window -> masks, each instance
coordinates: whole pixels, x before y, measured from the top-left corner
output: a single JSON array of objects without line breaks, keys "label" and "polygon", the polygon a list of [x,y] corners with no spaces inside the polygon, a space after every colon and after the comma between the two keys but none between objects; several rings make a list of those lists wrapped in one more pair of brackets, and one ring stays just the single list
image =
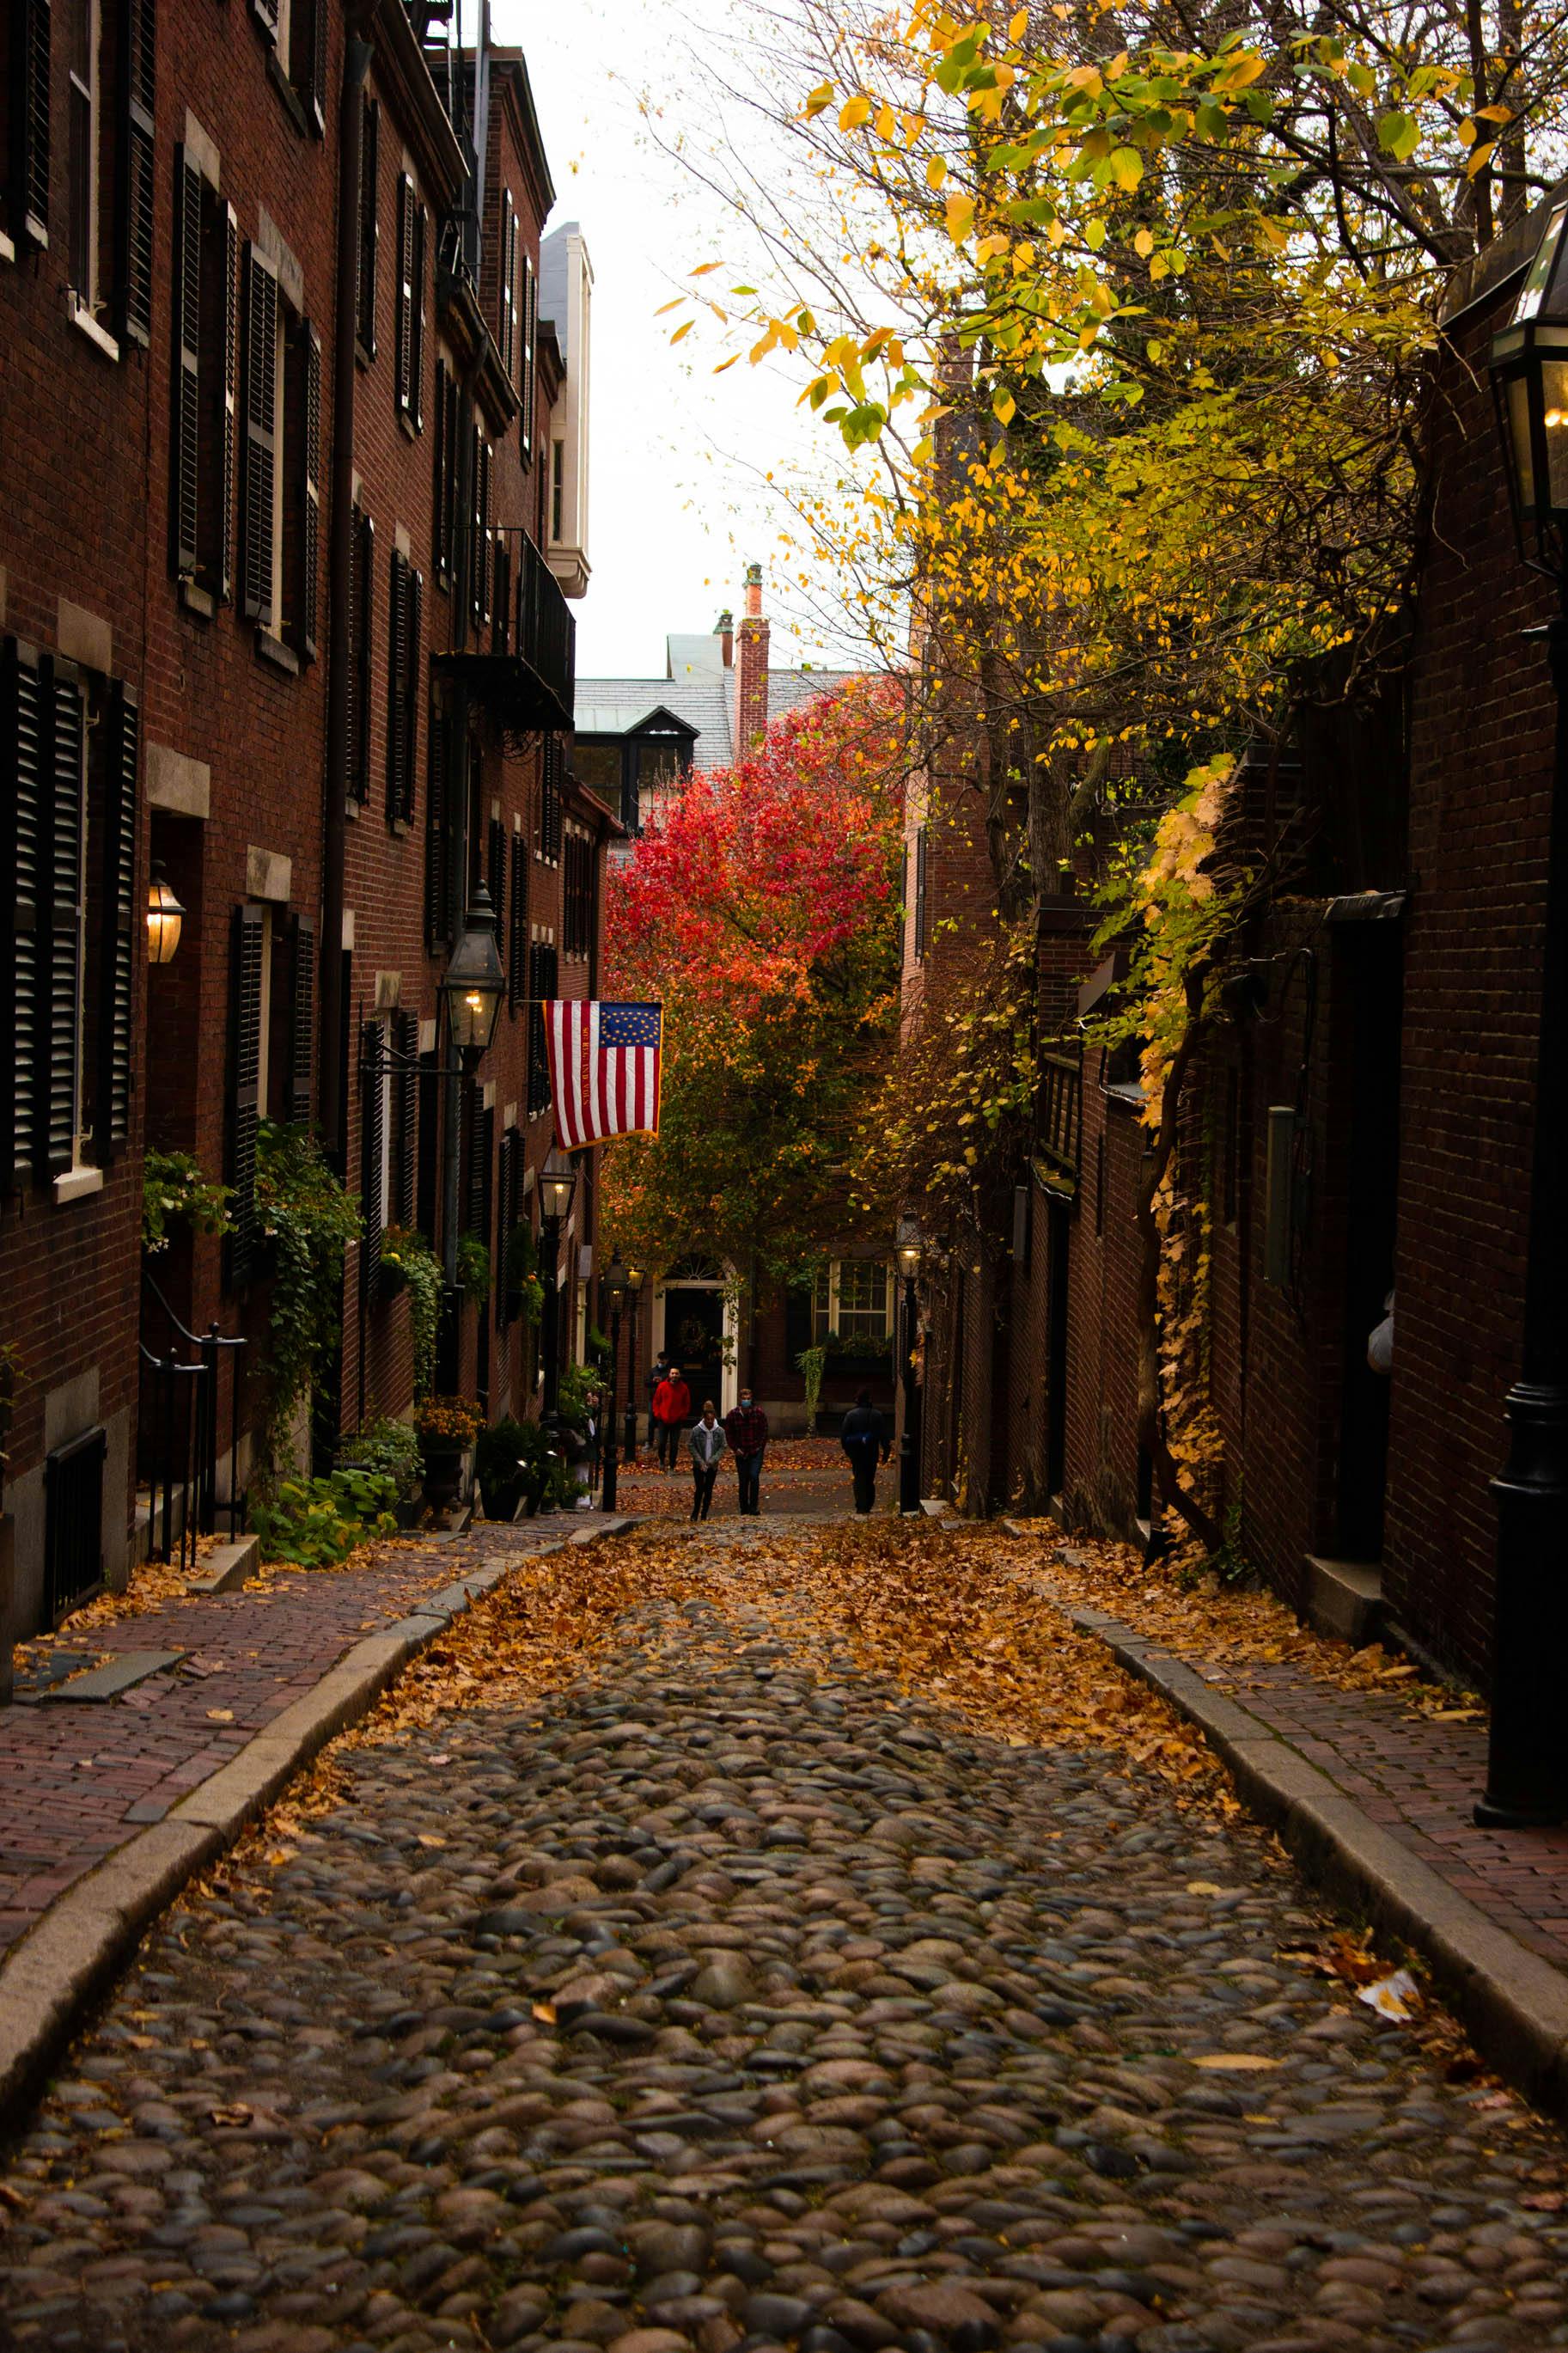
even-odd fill
[{"label": "window", "polygon": [[554,944],[534,942],[529,951],[529,1024],[530,1031],[527,1103],[531,1117],[549,1108],[552,1101],[542,1002],[555,997],[558,990],[557,954]]},{"label": "window", "polygon": [[507,837],[504,824],[499,817],[492,817],[487,829],[485,880],[494,915],[498,941],[505,935],[505,918],[507,868]]},{"label": "window", "polygon": [[[0,1176],[10,1184],[53,1179],[58,1199],[98,1187],[97,1166],[126,1143],[129,1128],[135,955],[142,942],[135,918],[135,858],[139,712],[133,693],[116,681],[89,688],[73,664],[41,655],[13,638],[0,641],[0,768],[10,783],[0,802],[0,1006],[11,1047],[0,1073]],[[91,1167],[91,1184],[74,1181]]]},{"label": "window", "polygon": [[294,316],[281,293],[276,267],[254,243],[246,248],[243,539],[240,610],[257,622],[263,637],[288,647],[302,661],[315,658],[320,546],[319,510],[321,346],[310,322]]},{"label": "window", "polygon": [[99,100],[100,29],[99,0],[68,0],[64,17],[68,74],[68,262],[71,290],[79,310],[96,319],[99,295]]},{"label": "window", "polygon": [[415,815],[415,781],[422,636],[423,576],[395,547],[392,553],[388,635],[389,664],[387,812],[389,822],[411,825]]},{"label": "window", "polygon": [[891,1290],[886,1263],[864,1260],[838,1260],[819,1270],[816,1279],[813,1302],[813,1339],[819,1345],[833,1335],[851,1349],[857,1344],[879,1352],[891,1329],[890,1315]]},{"label": "window", "polygon": [[300,130],[324,133],[327,60],[328,0],[252,0],[254,20],[275,55],[275,74],[299,104],[296,119]]},{"label": "window", "polygon": [[389,1133],[389,1215],[406,1230],[416,1225],[419,1153],[419,1022],[417,1014],[398,1012],[392,1017],[392,1039],[397,1057],[392,1085],[393,1114]]},{"label": "window", "polygon": [[233,599],[233,521],[237,409],[239,240],[235,208],[221,200],[185,146],[176,149],[174,173],[174,248],[172,292],[174,377],[171,404],[171,563],[177,578],[216,604]]},{"label": "window", "polygon": [[525,253],[522,258],[522,282],[518,322],[521,335],[521,380],[518,385],[521,396],[520,450],[524,464],[532,461],[535,419],[535,350],[537,332],[538,286],[532,262]]},{"label": "window", "polygon": [[560,544],[563,534],[565,442],[557,438],[552,444],[551,488],[551,516],[550,533],[552,544]]},{"label": "window", "polygon": [[376,282],[378,222],[379,103],[367,93],[363,101],[361,163],[358,209],[358,248],[356,279],[356,342],[360,356],[367,363],[375,357]]},{"label": "window", "polygon": [[471,475],[473,493],[471,521],[471,601],[473,624],[477,629],[489,621],[492,588],[491,466],[492,448],[476,425],[471,433]]},{"label": "window", "polygon": [[429,715],[428,739],[425,889],[425,934],[427,951],[433,953],[452,935],[450,812],[452,732],[449,713],[433,702]]},{"label": "window", "polygon": [[398,206],[395,350],[396,353],[396,408],[399,416],[416,434],[423,429],[422,393],[424,324],[424,290],[428,216],[410,175],[404,172],[398,180]]},{"label": "window", "polygon": [[361,1278],[363,1297],[374,1304],[380,1292],[382,1239],[389,1219],[392,1065],[386,1049],[388,1042],[384,1023],[371,1020],[362,1028],[361,1209],[363,1229],[361,1245]]},{"label": "window", "polygon": [[117,195],[117,326],[121,336],[147,346],[151,338],[155,195],[154,100],[154,0],[126,0],[121,53],[120,136]]},{"label": "window", "polygon": [[351,512],[348,634],[349,647],[346,701],[346,797],[363,807],[368,800],[372,697],[371,659],[374,565],[374,525],[356,501]]},{"label": "window", "polygon": [[563,952],[568,957],[587,958],[593,951],[595,930],[595,859],[593,839],[575,825],[568,829],[564,844],[563,880]]},{"label": "window", "polygon": [[443,359],[437,359],[435,382],[434,487],[433,508],[433,561],[436,582],[443,588],[449,587],[454,553],[456,521],[458,390],[457,379]]},{"label": "window", "polygon": [[509,379],[515,383],[520,346],[518,335],[518,221],[510,193],[503,188],[501,197],[502,216],[500,252],[500,344],[502,364]]},{"label": "window", "polygon": [[528,857],[526,841],[521,832],[514,831],[511,842],[511,891],[508,943],[508,1008],[514,1012],[523,1004],[527,992],[528,968]]},{"label": "window", "polygon": [[592,742],[578,736],[574,743],[572,765],[574,776],[609,807],[619,811],[622,795],[623,746],[619,740]]}]

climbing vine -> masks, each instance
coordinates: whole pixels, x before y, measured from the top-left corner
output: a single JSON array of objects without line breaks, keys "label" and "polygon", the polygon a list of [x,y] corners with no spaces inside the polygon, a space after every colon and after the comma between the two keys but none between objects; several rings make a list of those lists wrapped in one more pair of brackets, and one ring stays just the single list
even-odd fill
[{"label": "climbing vine", "polygon": [[264,1468],[277,1470],[296,1410],[308,1399],[338,1344],[342,1324],[342,1290],[346,1250],[363,1230],[357,1205],[328,1164],[320,1147],[304,1128],[265,1122],[258,1132],[255,1198],[262,1231],[273,1247],[274,1265],[266,1337],[267,1409],[261,1438]]},{"label": "climbing vine", "polygon": [[207,1180],[198,1162],[189,1154],[149,1150],[144,1156],[142,1177],[142,1249],[151,1256],[169,1247],[172,1227],[182,1222],[193,1231],[219,1236],[232,1230],[228,1208],[230,1187]]},{"label": "climbing vine", "polygon": [[381,1256],[384,1279],[390,1270],[407,1293],[414,1360],[415,1397],[427,1397],[433,1386],[444,1277],[439,1261],[421,1235],[394,1226],[384,1233]]}]

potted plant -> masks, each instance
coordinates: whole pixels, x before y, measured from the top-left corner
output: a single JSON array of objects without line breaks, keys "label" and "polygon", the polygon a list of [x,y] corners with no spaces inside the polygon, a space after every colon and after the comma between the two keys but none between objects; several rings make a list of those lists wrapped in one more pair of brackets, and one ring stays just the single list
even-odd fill
[{"label": "potted plant", "polygon": [[414,1425],[420,1447],[425,1499],[435,1513],[443,1514],[456,1498],[461,1482],[463,1456],[482,1425],[482,1417],[473,1402],[457,1397],[423,1399],[416,1408]]},{"label": "potted plant", "polygon": [[479,1236],[466,1232],[458,1240],[457,1251],[458,1285],[462,1292],[478,1305],[482,1306],[489,1295],[491,1281],[491,1260],[489,1249]]},{"label": "potted plant", "polygon": [[513,1520],[529,1482],[525,1471],[525,1450],[529,1443],[524,1426],[510,1416],[479,1433],[475,1449],[475,1472],[487,1520]]},{"label": "potted plant", "polygon": [[387,1475],[395,1482],[396,1494],[391,1507],[403,1529],[416,1525],[421,1514],[422,1457],[419,1440],[411,1423],[395,1419],[382,1419],[342,1440],[338,1451],[338,1467]]}]

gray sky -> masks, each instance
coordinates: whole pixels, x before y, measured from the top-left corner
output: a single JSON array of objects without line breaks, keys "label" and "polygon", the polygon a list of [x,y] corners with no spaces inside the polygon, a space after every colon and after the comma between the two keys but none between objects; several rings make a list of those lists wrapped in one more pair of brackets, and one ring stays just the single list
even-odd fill
[{"label": "gray sky", "polygon": [[666,631],[706,631],[723,605],[739,609],[744,565],[763,562],[774,662],[820,659],[826,648],[811,618],[823,586],[800,586],[800,562],[780,542],[790,522],[785,502],[763,480],[770,469],[798,480],[805,469],[831,481],[839,459],[829,432],[795,407],[801,381],[745,362],[714,375],[728,349],[711,318],[672,350],[668,337],[679,314],[654,315],[702,261],[725,260],[710,282],[721,288],[748,276],[742,226],[649,139],[637,102],[645,90],[658,111],[661,133],[704,127],[692,90],[694,17],[664,0],[579,0],[547,14],[513,0],[491,0],[495,40],[524,48],[557,198],[552,222],[581,221],[595,270],[591,400],[590,590],[576,607],[580,675],[663,675]]}]

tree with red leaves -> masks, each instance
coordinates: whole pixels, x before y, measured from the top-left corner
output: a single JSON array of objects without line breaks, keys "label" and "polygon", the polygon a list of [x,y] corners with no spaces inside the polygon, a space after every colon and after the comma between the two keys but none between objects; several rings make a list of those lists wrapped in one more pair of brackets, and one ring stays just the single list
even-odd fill
[{"label": "tree with red leaves", "polygon": [[846,1166],[858,1113],[887,1067],[896,1037],[900,958],[903,696],[896,681],[865,680],[785,715],[752,754],[728,769],[692,777],[610,881],[605,914],[606,997],[661,1000],[665,1009],[661,1136],[615,1143],[604,1155],[605,1238],[658,1271],[693,1251],[731,1265],[756,1300],[809,1269],[845,1228]]}]

